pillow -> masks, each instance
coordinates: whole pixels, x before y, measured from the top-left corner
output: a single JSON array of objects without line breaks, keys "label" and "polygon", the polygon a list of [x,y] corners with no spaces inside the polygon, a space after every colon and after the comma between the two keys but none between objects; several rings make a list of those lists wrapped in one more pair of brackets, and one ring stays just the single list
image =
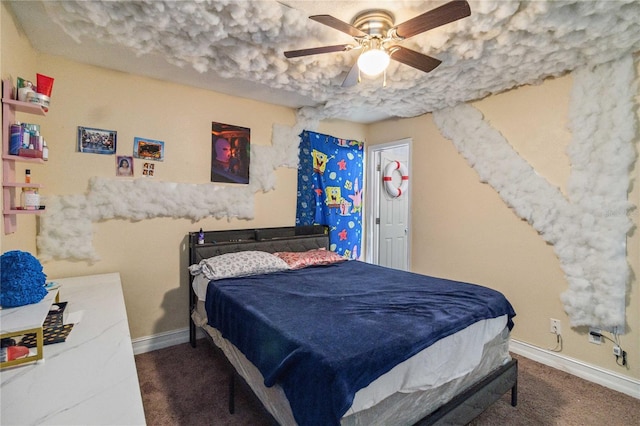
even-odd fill
[{"label": "pillow", "polygon": [[252,275],[263,274],[290,269],[286,262],[274,255],[263,251],[244,251],[235,253],[229,253],[202,260],[199,264],[190,265],[189,270],[192,275],[202,274],[211,280],[215,280]]},{"label": "pillow", "polygon": [[316,249],[303,252],[278,252],[274,254],[286,262],[291,269],[299,269],[316,265],[327,265],[347,260],[341,256],[334,252],[323,249]]}]

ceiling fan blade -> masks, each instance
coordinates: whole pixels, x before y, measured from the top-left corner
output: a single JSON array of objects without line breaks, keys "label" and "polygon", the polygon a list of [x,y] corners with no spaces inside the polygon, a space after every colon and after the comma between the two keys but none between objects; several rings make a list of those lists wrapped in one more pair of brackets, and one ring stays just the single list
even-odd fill
[{"label": "ceiling fan blade", "polygon": [[359,69],[357,64],[356,62],[351,68],[344,80],[341,86],[344,87],[351,87],[357,84],[359,80]]},{"label": "ceiling fan blade", "polygon": [[353,37],[363,37],[367,35],[366,33],[355,27],[332,16],[328,15],[313,15],[308,18],[328,26],[347,34]]},{"label": "ceiling fan blade", "polygon": [[348,50],[352,46],[348,44],[342,44],[340,45],[335,45],[304,49],[289,51],[284,52],[285,57],[290,58],[312,55],[319,54],[335,52],[344,51]]},{"label": "ceiling fan blade", "polygon": [[409,49],[397,45],[389,48],[391,58],[397,61],[410,66],[427,73],[431,71],[441,64],[441,61],[437,59]]},{"label": "ceiling fan blade", "polygon": [[402,38],[408,38],[418,34],[449,23],[471,15],[470,7],[467,1],[461,0],[452,1],[432,10],[426,12],[400,24],[394,27],[396,35]]}]

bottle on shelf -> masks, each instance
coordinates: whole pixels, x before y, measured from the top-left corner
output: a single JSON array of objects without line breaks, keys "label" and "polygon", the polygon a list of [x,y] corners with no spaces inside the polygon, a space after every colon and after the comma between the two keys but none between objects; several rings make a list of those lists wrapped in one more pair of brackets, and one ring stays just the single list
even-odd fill
[{"label": "bottle on shelf", "polygon": [[23,123],[22,128],[23,126],[23,131],[22,135],[23,137],[22,144],[22,148],[24,149],[28,149],[30,144],[30,139],[31,135],[30,130],[25,127]]},{"label": "bottle on shelf", "polygon": [[22,148],[24,129],[19,121],[10,125],[10,136],[9,155],[18,155],[20,147]]},{"label": "bottle on shelf", "polygon": [[31,81],[24,81],[24,86],[20,87],[18,87],[17,93],[17,97],[19,101],[28,102],[35,96],[35,90],[33,89],[33,85]]},{"label": "bottle on shelf", "polygon": [[44,161],[48,161],[49,151],[46,141],[43,140],[42,145],[42,157]]},{"label": "bottle on shelf", "polygon": [[23,210],[40,210],[40,198],[39,193],[37,188],[24,187],[22,190],[21,199],[21,206]]},{"label": "bottle on shelf", "polygon": [[[21,209],[26,210],[38,210],[40,207],[40,198],[38,188],[30,187],[23,187],[21,195]],[[25,183],[31,183],[31,174],[30,169],[25,169]]]},{"label": "bottle on shelf", "polygon": [[32,131],[30,135],[30,147],[34,147],[31,149],[39,150],[37,151],[42,151],[42,147],[43,137],[39,134],[39,130],[34,132]]}]

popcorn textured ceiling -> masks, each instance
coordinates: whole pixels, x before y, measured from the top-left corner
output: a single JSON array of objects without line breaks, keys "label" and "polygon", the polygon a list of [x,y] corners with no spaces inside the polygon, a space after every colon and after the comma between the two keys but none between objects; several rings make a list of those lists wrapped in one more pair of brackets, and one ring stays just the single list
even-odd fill
[{"label": "popcorn textured ceiling", "polygon": [[549,77],[557,76],[584,66],[595,66],[640,50],[640,2],[636,0],[588,0],[546,1],[470,0],[471,16],[404,40],[402,45],[442,60],[442,64],[429,74],[393,61],[388,70],[386,87],[382,87],[382,78],[368,80],[349,88],[340,87],[344,77],[356,60],[357,52],[332,53],[286,60],[283,51],[351,42],[348,35],[308,19],[308,15],[329,14],[348,23],[359,12],[373,8],[383,8],[394,13],[396,24],[445,3],[441,1],[371,1],[275,0],[155,1],[13,1],[11,7],[33,46],[40,51],[95,65],[296,108],[307,107],[319,118],[337,118],[367,123],[390,117],[411,117],[504,91],[525,84],[536,84]]}]

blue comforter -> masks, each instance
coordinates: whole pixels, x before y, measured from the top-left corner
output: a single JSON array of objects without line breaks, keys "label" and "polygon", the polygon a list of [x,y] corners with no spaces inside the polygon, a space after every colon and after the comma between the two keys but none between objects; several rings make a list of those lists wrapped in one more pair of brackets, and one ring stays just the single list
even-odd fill
[{"label": "blue comforter", "polygon": [[337,264],[240,278],[213,281],[209,284],[206,299],[208,322],[245,354],[264,376],[266,386],[280,385],[288,398],[296,421],[301,425],[337,425],[352,403],[355,393],[389,370],[442,338],[457,332],[480,320],[509,315],[508,327],[513,328],[514,309],[501,293],[485,287],[404,272],[355,261]]}]

